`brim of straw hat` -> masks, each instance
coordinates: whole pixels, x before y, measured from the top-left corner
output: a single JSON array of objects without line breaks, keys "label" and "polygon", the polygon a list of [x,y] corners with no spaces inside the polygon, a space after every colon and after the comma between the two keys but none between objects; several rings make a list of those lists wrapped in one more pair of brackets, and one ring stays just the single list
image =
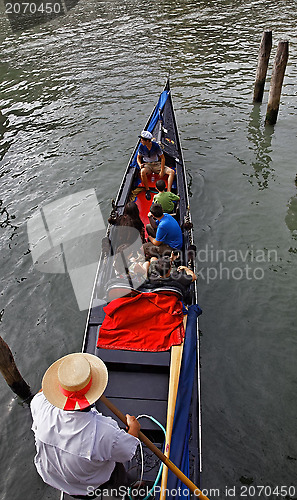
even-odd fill
[{"label": "brim of straw hat", "polygon": [[[108,379],[108,372],[106,366],[102,360],[95,355],[84,353],[76,353],[80,354],[86,358],[90,364],[91,370],[92,384],[85,396],[90,405],[99,399],[103,393],[107,385]],[[53,405],[63,410],[68,398],[64,395],[63,395],[59,387],[58,370],[61,363],[67,357],[66,355],[52,364],[45,373],[42,382],[42,390],[47,400]],[[75,409],[79,409],[79,405],[76,405]]]}]

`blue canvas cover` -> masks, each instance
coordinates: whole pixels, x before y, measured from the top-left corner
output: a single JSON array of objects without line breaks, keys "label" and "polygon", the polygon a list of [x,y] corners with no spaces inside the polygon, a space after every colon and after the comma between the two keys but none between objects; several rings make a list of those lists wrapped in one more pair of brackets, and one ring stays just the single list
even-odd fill
[{"label": "blue canvas cover", "polygon": [[[170,460],[189,478],[189,443],[190,429],[189,416],[191,403],[191,399],[195,373],[195,369],[197,358],[197,318],[202,312],[201,308],[196,304],[189,307],[181,368],[178,392],[175,413],[170,453]],[[178,490],[182,493],[177,496],[184,499],[189,498],[190,493],[187,487],[169,470],[168,477],[167,488],[169,492],[167,496],[167,500],[173,500],[177,497],[170,494],[170,491]]]}]

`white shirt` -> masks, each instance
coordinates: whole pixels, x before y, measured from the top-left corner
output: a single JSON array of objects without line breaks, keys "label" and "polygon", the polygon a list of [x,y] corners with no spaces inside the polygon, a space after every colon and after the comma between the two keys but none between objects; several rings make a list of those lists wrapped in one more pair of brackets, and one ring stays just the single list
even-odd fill
[{"label": "white shirt", "polygon": [[116,422],[112,418],[103,416],[95,408],[88,412],[72,411],[67,411],[59,409],[49,403],[41,391],[33,399],[31,403],[31,411],[33,419],[32,429],[35,435],[35,441],[37,453],[34,460],[38,472],[44,481],[53,487],[72,495],[87,495],[89,486],[95,488],[108,481],[115,466],[115,462],[124,462],[129,460],[134,456],[139,440],[133,436],[120,429]]}]

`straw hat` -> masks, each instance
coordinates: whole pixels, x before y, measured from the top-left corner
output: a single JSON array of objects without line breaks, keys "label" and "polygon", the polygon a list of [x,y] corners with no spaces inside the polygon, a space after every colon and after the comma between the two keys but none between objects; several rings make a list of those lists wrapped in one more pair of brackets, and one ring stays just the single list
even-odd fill
[{"label": "straw hat", "polygon": [[107,369],[103,361],[95,355],[83,353],[74,353],[65,356],[53,363],[47,370],[44,375],[42,382],[42,390],[47,400],[52,404],[60,409],[69,410],[83,409],[98,400],[105,390],[108,380],[108,374]]}]

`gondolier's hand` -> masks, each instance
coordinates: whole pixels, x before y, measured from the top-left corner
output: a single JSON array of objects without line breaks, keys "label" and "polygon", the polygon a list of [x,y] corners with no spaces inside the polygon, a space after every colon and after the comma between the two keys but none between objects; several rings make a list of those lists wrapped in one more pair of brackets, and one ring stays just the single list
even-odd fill
[{"label": "gondolier's hand", "polygon": [[139,433],[141,427],[139,422],[136,418],[135,416],[132,416],[128,414],[126,414],[127,423],[127,427],[128,433],[134,436],[134,437],[138,437]]}]

